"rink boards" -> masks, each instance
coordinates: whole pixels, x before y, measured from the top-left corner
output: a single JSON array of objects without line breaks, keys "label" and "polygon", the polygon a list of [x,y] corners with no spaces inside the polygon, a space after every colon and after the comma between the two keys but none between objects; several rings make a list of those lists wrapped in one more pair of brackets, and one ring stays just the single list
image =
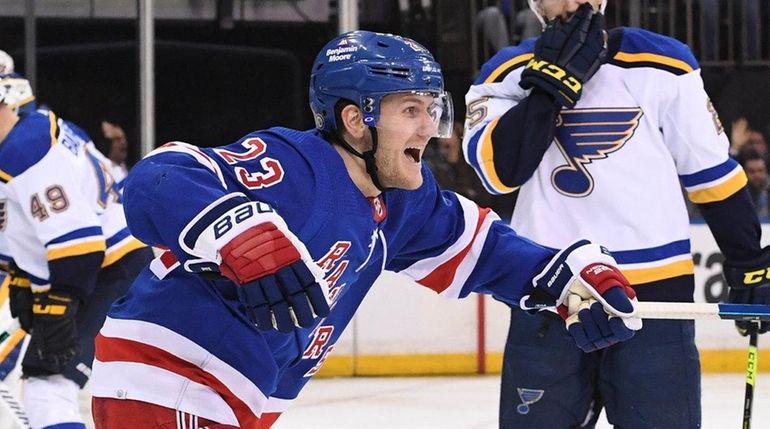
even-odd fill
[{"label": "rink boards", "polygon": [[[319,374],[328,376],[363,375],[472,374],[482,372],[491,373],[500,372],[505,337],[507,333],[509,312],[506,306],[488,297],[484,298],[484,318],[480,318],[478,298],[474,296],[458,301],[438,297],[431,291],[398,274],[385,273],[373,287],[350,326],[337,344]],[[748,340],[737,333],[731,321],[717,321],[696,322],[696,340],[701,352],[703,372],[745,372]],[[722,256],[706,224],[692,224],[692,251],[695,268],[696,289],[695,302],[717,302],[726,296],[727,290],[721,277]],[[760,371],[770,368],[770,337],[761,336],[759,341],[760,355]],[[763,224],[763,245],[770,244],[770,224]]]}]

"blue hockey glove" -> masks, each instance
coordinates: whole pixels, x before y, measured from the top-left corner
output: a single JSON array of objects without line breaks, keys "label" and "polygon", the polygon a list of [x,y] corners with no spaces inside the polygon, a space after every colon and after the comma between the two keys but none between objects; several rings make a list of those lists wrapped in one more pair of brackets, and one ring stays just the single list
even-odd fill
[{"label": "blue hockey glove", "polygon": [[[751,304],[770,304],[770,247],[765,247],[761,255],[752,260],[739,262],[731,261],[724,261],[723,272],[729,291],[728,299],[730,303]],[[770,322],[759,322],[735,321],[736,327],[741,335],[746,336],[755,331],[761,334],[770,331]]]},{"label": "blue hockey glove", "polygon": [[326,317],[330,310],[326,284],[319,270],[309,258],[301,255],[307,252],[296,237],[284,228],[280,228],[271,222],[265,222],[252,227],[242,232],[220,250],[222,261],[220,267],[221,273],[239,284],[238,295],[248,317],[261,329],[277,329],[282,332],[289,333],[296,327],[310,327],[314,324],[316,317]]},{"label": "blue hockey glove", "polygon": [[521,308],[527,310],[542,310],[556,307],[557,311],[566,322],[566,326],[579,348],[586,352],[594,351],[632,338],[636,330],[642,329],[642,320],[635,316],[636,295],[623,274],[614,266],[615,260],[604,247],[581,240],[560,251],[533,280],[534,288],[530,294],[523,297],[520,303]]},{"label": "blue hockey glove", "polygon": [[584,3],[568,21],[564,22],[559,18],[548,23],[546,28],[535,44],[534,58],[529,61],[522,73],[520,85],[524,90],[536,86],[549,93],[560,104],[568,108],[573,108],[581,96],[583,86],[596,72],[605,59],[607,50],[605,39],[603,14],[595,12],[590,4]]}]

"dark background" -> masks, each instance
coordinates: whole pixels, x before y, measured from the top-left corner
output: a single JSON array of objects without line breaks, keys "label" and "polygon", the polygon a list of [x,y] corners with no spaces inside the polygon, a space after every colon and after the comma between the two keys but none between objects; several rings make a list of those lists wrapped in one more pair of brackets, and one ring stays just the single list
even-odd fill
[{"label": "dark background", "polygon": [[[237,21],[231,29],[223,28],[218,21],[156,20],[156,145],[172,140],[180,140],[202,146],[223,145],[253,130],[279,125],[297,128],[309,128],[313,126],[307,102],[307,85],[310,67],[317,51],[337,32],[336,19],[323,23],[300,22],[278,23]],[[47,104],[61,116],[83,126],[102,150],[106,143],[101,136],[100,121],[107,119],[124,127],[131,146],[131,161],[138,159],[138,61],[136,21],[129,19],[68,19],[38,18],[37,23],[38,64],[36,93],[39,102]],[[465,93],[475,73],[470,51],[471,7],[467,0],[434,1],[433,10],[425,11],[415,5],[407,14],[399,10],[395,1],[381,1],[376,15],[361,14],[361,28],[409,35],[433,51],[444,69],[448,88],[455,98],[456,117],[462,118]],[[768,67],[744,67],[739,64],[703,66],[704,82],[728,131],[732,121],[742,116],[748,118],[754,128],[766,132],[770,121]],[[15,58],[18,72],[24,73],[24,23],[21,17],[0,17],[0,46]],[[624,11],[613,13],[611,2],[607,20],[611,27],[625,19]]]}]

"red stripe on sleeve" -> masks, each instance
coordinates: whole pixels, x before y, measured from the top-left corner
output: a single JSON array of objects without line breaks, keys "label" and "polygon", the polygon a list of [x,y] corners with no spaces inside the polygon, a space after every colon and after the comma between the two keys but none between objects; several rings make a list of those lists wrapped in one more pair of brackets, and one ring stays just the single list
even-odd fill
[{"label": "red stripe on sleeve", "polygon": [[483,222],[488,214],[491,210],[488,208],[479,208],[479,217],[475,228],[474,235],[468,245],[459,253],[435,269],[423,279],[418,280],[418,283],[440,293],[449,287],[454,279],[458,267],[470,251],[477,237]]}]

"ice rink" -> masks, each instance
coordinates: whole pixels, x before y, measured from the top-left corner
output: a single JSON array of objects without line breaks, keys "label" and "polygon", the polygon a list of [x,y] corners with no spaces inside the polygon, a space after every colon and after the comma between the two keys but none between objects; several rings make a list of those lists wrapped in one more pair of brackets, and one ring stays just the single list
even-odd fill
[{"label": "ice rink", "polygon": [[[499,375],[462,377],[352,378],[318,379],[310,382],[299,399],[275,425],[274,429],[496,429],[499,386]],[[703,429],[741,428],[745,377],[739,374],[704,375],[703,382]],[[755,429],[767,428],[770,416],[770,373],[758,377],[752,426]],[[89,413],[90,399],[84,392],[81,399],[83,413]],[[612,428],[602,416],[596,429]]]},{"label": "ice rink", "polygon": [[[272,428],[278,429],[497,429],[497,402],[500,386],[499,375],[469,377],[448,377],[370,378],[366,377],[322,379],[312,380],[302,393],[301,397]],[[744,376],[739,374],[714,374],[703,376],[703,429],[725,429],[742,427]],[[752,427],[756,429],[766,428],[770,419],[770,374],[762,374],[757,379]],[[596,429],[612,428],[603,415]],[[88,397],[82,395],[84,412],[89,407]]]},{"label": "ice rink", "polygon": [[[319,379],[311,381],[296,404],[274,425],[274,429],[392,429],[396,428],[485,429],[497,428],[497,414],[499,387],[499,375],[479,377],[372,378]],[[721,374],[703,376],[703,429],[741,428],[745,378],[741,374]],[[752,427],[756,429],[770,427],[770,374],[762,374],[757,379]],[[612,427],[603,416],[596,429],[607,429]]]}]

